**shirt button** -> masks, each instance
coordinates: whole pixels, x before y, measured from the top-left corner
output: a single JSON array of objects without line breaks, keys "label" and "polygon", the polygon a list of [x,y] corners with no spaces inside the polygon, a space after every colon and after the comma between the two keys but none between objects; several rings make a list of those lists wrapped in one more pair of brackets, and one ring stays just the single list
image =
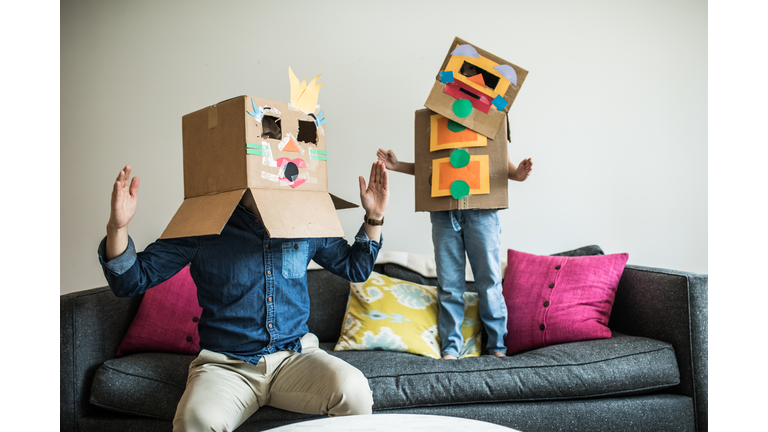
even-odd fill
[{"label": "shirt button", "polygon": [[545,330],[545,325],[543,324],[541,324],[539,328],[541,329],[539,330],[543,330],[541,331]]},{"label": "shirt button", "polygon": [[273,274],[272,273],[271,270],[268,270],[267,273],[269,275]]},{"label": "shirt button", "polygon": [[550,302],[549,301],[545,301],[543,305],[544,307],[548,307],[550,304]]},{"label": "shirt button", "polygon": [[272,302],[272,298],[270,296],[267,300],[268,302]]},{"label": "shirt button", "polygon": [[294,247],[294,249],[299,249],[299,245],[297,244],[295,244]]},{"label": "shirt button", "polygon": [[555,284],[554,283],[550,283],[552,284],[549,284],[549,288],[554,288]]},{"label": "shirt button", "polygon": [[272,347],[271,343],[270,346],[269,344],[267,348],[271,348]]},{"label": "shirt button", "polygon": [[271,323],[269,324],[268,325],[269,328],[273,328],[273,326]]},{"label": "shirt button", "polygon": [[269,244],[265,244],[265,248],[269,248]]},{"label": "shirt button", "polygon": [[193,317],[193,322],[198,322],[199,320],[199,318],[197,317]]},{"label": "shirt button", "polygon": [[561,265],[558,265],[554,268],[557,270],[561,269]]},{"label": "shirt button", "polygon": [[186,339],[187,342],[192,342],[193,338],[191,336],[187,336]]}]

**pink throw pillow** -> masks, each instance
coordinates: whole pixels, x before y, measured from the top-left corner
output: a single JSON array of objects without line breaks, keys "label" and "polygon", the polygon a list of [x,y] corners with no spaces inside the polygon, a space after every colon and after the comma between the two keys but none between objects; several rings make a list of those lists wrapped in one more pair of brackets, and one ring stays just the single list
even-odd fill
[{"label": "pink throw pillow", "polygon": [[199,347],[198,322],[203,309],[198,304],[196,287],[190,275],[189,267],[186,267],[166,281],[148,290],[144,295],[138,311],[116,353],[117,357],[140,352],[162,352],[186,354],[197,354]]},{"label": "pink throw pillow", "polygon": [[507,354],[519,352],[561,343],[611,337],[611,331],[607,326],[619,281],[628,259],[628,253],[618,254],[575,257],[553,256],[538,256],[509,249],[503,293],[508,311],[508,335],[506,340]]}]

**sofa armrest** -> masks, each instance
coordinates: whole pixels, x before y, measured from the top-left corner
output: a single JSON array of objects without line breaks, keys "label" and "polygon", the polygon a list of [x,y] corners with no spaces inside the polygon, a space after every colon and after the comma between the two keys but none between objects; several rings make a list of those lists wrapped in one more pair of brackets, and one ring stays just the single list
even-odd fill
[{"label": "sofa armrest", "polygon": [[609,325],[611,329],[626,334],[646,337],[671,343],[675,349],[682,382],[673,390],[693,398],[695,404],[698,430],[707,430],[708,408],[708,275],[663,269],[627,265],[624,271],[618,287]]},{"label": "sofa armrest", "polygon": [[117,298],[107,286],[63,295],[60,296],[60,422],[61,430],[76,431],[79,419],[90,414],[97,409],[89,403],[90,386],[96,370],[104,361],[114,358],[117,349],[129,327],[141,301],[141,297],[127,298]]}]

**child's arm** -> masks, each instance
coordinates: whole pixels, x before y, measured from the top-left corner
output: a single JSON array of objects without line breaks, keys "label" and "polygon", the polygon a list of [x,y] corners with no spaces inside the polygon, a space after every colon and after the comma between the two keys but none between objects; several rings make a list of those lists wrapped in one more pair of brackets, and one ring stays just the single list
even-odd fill
[{"label": "child's arm", "polygon": [[414,163],[398,161],[393,151],[391,150],[386,151],[382,149],[378,149],[377,154],[378,160],[384,163],[386,168],[390,170],[412,175],[415,175]]},{"label": "child's arm", "polygon": [[527,179],[530,174],[532,170],[532,162],[531,157],[520,162],[519,166],[516,167],[509,159],[508,162],[508,179],[522,182]]}]

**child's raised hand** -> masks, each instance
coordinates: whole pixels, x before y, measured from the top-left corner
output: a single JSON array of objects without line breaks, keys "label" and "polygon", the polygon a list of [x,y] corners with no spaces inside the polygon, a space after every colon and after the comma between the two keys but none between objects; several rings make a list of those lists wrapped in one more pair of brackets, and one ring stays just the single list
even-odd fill
[{"label": "child's raised hand", "polygon": [[397,158],[392,150],[388,150],[386,151],[382,149],[378,149],[377,154],[378,160],[382,162],[388,170],[396,170],[397,166],[398,166],[398,162]]},{"label": "child's raised hand", "polygon": [[527,158],[520,162],[517,168],[517,173],[516,173],[518,181],[524,181],[530,174],[532,170],[532,162],[531,158]]}]

